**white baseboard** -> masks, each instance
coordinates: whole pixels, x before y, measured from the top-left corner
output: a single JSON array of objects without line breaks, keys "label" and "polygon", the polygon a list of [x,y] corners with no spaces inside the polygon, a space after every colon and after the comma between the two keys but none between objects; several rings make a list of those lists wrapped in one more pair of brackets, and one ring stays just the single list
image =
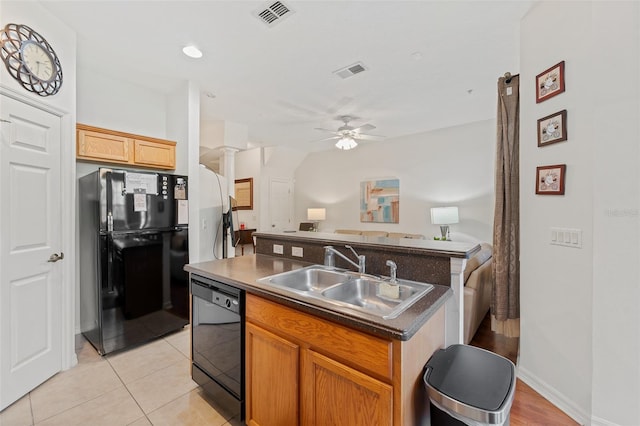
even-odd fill
[{"label": "white baseboard", "polygon": [[595,423],[591,418],[590,413],[586,412],[547,383],[537,377],[525,369],[518,367],[517,376],[521,380],[566,414],[577,422],[582,425],[603,426],[615,426],[611,423],[601,422]]},{"label": "white baseboard", "polygon": [[591,426],[621,426],[617,424],[601,418],[595,417],[592,417]]}]

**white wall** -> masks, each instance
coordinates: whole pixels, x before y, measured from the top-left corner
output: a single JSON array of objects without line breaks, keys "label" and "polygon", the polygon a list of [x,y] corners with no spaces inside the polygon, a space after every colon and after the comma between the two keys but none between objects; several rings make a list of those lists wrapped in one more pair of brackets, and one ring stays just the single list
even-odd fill
[{"label": "white wall", "polygon": [[[493,210],[494,206],[495,120],[488,120],[374,143],[362,143],[355,149],[346,152],[334,149],[308,155],[295,172],[295,221],[306,221],[306,209],[310,207],[325,207],[327,219],[320,224],[320,231],[330,231],[340,228],[366,229],[423,234],[429,238],[440,235],[439,226],[430,224],[430,208],[435,206],[454,205],[459,207],[460,223],[451,226],[451,237],[460,241],[472,239],[492,242]],[[400,220],[398,224],[371,223],[361,223],[359,217],[360,182],[379,178],[398,178],[400,182]]]},{"label": "white wall", "polygon": [[152,137],[166,139],[166,124],[167,114],[166,107],[167,99],[165,95],[146,88],[107,76],[94,69],[79,67],[77,87],[78,93],[78,123]]},{"label": "white wall", "polygon": [[[187,81],[183,81],[181,86],[165,98],[165,102],[161,106],[166,110],[166,117],[162,122],[166,132],[166,138],[176,141],[176,163],[175,174],[188,175],[193,174],[197,176],[199,133],[200,126],[199,125],[200,116],[199,89],[191,82]],[[191,169],[191,161],[195,161],[195,168]]]},{"label": "white wall", "polygon": [[[541,2],[523,19],[521,29],[521,253],[521,327],[519,376],[531,386],[581,423],[601,425],[640,425],[639,316],[638,262],[640,237],[638,223],[639,191],[638,166],[640,161],[638,119],[639,36],[640,11],[637,2]],[[566,92],[536,105],[534,86],[535,76],[561,60],[565,61]],[[567,108],[568,141],[537,148],[536,119]],[[565,196],[542,196],[534,194],[536,165],[567,164]],[[579,249],[549,245],[550,227],[580,228],[583,232],[583,248]]]},{"label": "white wall", "polygon": [[[640,300],[640,271],[638,267],[640,256],[640,172],[640,6],[638,2],[618,3],[594,2],[592,10],[594,34],[593,41],[593,75],[595,80],[603,75],[615,75],[618,82],[610,85],[599,85],[594,88],[594,177],[594,219],[593,352],[593,377],[592,416],[594,423],[605,424],[604,420],[618,424],[640,424],[640,310],[637,305]],[[599,126],[602,121],[610,126]]]},{"label": "white wall", "polygon": [[[272,230],[271,205],[271,184],[273,180],[281,183],[288,182],[292,195],[291,199],[295,199],[294,176],[297,169],[303,160],[307,157],[307,153],[295,149],[284,147],[265,147],[262,151],[262,162],[261,177],[259,189],[261,204],[258,212],[259,220],[258,230],[267,231]],[[289,229],[297,229],[297,225],[293,212],[294,206],[290,205],[292,226]]]},{"label": "white wall", "polygon": [[208,246],[208,242],[201,242],[201,231],[203,227],[203,222],[201,217],[200,190],[201,183],[200,178],[200,167],[198,162],[200,134],[200,98],[198,86],[190,81],[184,81],[182,85],[168,96],[166,106],[167,115],[166,126],[168,138],[180,141],[177,145],[181,150],[176,149],[176,174],[189,175],[189,262],[195,263],[199,261],[201,250],[201,244]]},{"label": "white wall", "polygon": [[[235,158],[235,180],[249,178],[253,178],[253,210],[238,210],[238,220],[245,225],[247,229],[257,229],[258,225],[258,213],[261,208],[261,199],[259,190],[261,183],[261,148],[254,148],[236,153]],[[240,224],[234,224],[237,228]]]}]

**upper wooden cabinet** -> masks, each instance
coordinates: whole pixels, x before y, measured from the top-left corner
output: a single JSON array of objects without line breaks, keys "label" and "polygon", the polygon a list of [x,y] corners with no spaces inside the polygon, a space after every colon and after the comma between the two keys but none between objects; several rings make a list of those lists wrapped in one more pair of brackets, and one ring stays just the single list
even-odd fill
[{"label": "upper wooden cabinet", "polygon": [[77,123],[76,127],[77,159],[82,160],[109,163],[126,164],[141,167],[160,169],[175,169],[175,146],[177,142],[137,135],[89,126]]}]

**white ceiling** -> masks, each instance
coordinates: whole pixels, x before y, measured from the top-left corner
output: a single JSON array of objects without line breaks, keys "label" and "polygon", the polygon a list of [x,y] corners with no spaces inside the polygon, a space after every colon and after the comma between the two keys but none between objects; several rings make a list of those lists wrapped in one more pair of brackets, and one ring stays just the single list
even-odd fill
[{"label": "white ceiling", "polygon": [[[362,118],[351,123],[356,126],[369,122],[378,128],[367,133],[396,137],[496,117],[496,80],[507,71],[517,74],[519,65],[519,21],[532,5],[532,1],[345,1],[282,1],[295,13],[270,28],[252,13],[273,3],[257,1],[63,1],[45,0],[41,4],[77,32],[78,66],[169,93],[185,80],[195,81],[202,90],[201,111],[203,120],[225,120],[247,125],[250,142],[259,145],[286,145],[307,150],[331,148],[331,142],[312,143],[331,135],[313,129],[317,127],[336,129],[342,124],[335,117],[346,114]],[[359,61],[370,69],[347,79],[340,79],[332,72]],[[203,59],[195,60],[182,55],[182,47],[192,42],[204,52]],[[204,96],[206,92],[214,94],[215,98]]]}]

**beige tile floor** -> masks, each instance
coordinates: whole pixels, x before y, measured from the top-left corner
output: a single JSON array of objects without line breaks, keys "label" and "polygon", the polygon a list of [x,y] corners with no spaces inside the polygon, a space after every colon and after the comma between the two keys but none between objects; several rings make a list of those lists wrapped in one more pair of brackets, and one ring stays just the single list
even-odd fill
[{"label": "beige tile floor", "polygon": [[0,413],[0,426],[62,426],[85,425],[125,426],[162,425],[188,425],[229,426],[242,424],[237,418],[232,418],[192,381],[190,375],[190,331],[187,327],[181,331],[139,347],[104,357],[100,357],[92,346],[81,336],[77,337],[76,351],[78,356],[78,365],[53,377]]}]

